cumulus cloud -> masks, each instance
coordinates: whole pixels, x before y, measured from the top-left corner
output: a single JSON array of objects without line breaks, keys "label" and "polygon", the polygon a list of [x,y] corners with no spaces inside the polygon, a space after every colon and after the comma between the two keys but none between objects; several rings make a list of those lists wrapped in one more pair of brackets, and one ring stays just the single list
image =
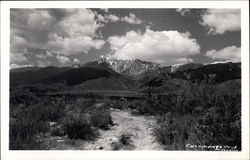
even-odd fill
[{"label": "cumulus cloud", "polygon": [[241,48],[239,48],[235,46],[231,46],[227,47],[217,51],[218,50],[210,50],[206,52],[206,56],[212,59],[225,60],[227,60],[235,62],[240,62],[241,60]]},{"label": "cumulus cloud", "polygon": [[76,63],[80,63],[80,60],[76,58],[74,58],[73,62]]},{"label": "cumulus cloud", "polygon": [[189,11],[190,13],[190,9],[186,9],[180,8],[175,10],[183,16],[185,16]]},{"label": "cumulus cloud", "polygon": [[47,61],[46,59],[46,62],[43,58],[43,60],[37,59],[39,60],[35,60],[34,64],[37,64],[34,66],[45,67],[51,65],[51,61]]},{"label": "cumulus cloud", "polygon": [[70,59],[68,57],[64,56],[56,55],[56,59],[61,63],[59,64],[64,64],[62,65],[69,63],[70,61]]},{"label": "cumulus cloud", "polygon": [[114,22],[126,22],[126,23],[134,25],[135,24],[142,24],[143,22],[142,20],[137,17],[136,16],[135,14],[131,13],[127,16],[121,17],[120,17],[116,15],[109,12],[110,13],[108,13],[104,15],[98,14],[96,12],[96,14],[98,21],[105,23]]},{"label": "cumulus cloud", "polygon": [[27,40],[22,37],[19,36],[12,33],[11,32],[10,39],[10,43],[11,41],[10,45],[10,49],[11,53],[14,53],[19,52],[23,53],[27,51],[27,48],[26,48],[28,45]]},{"label": "cumulus cloud", "polygon": [[46,53],[47,56],[49,57],[53,57],[54,56],[53,53],[47,50]]},{"label": "cumulus cloud", "polygon": [[111,14],[106,17],[112,22],[117,22],[121,19],[119,17],[113,14]]},{"label": "cumulus cloud", "polygon": [[211,34],[222,34],[226,32],[227,31],[237,31],[241,29],[241,16],[240,9],[210,9],[202,15],[202,19],[201,24],[204,26],[208,27],[210,35]]},{"label": "cumulus cloud", "polygon": [[23,63],[28,61],[26,57],[23,53],[19,53],[15,52],[13,53],[11,53],[10,56],[10,63]]},{"label": "cumulus cloud", "polygon": [[36,10],[38,11],[31,12],[28,17],[27,20],[27,24],[31,30],[38,31],[49,30],[53,24],[52,24],[54,20],[52,16],[47,11],[43,10]]},{"label": "cumulus cloud", "polygon": [[35,57],[39,59],[44,59],[42,60],[47,59],[47,56],[43,54],[36,54]]},{"label": "cumulus cloud", "polygon": [[129,16],[122,17],[121,20],[122,21],[126,22],[130,24],[141,24],[142,22],[142,20],[141,20],[134,15],[136,14],[130,13]]},{"label": "cumulus cloud", "polygon": [[144,60],[152,61],[160,63],[164,65],[169,65],[177,63],[184,63],[192,61],[188,56],[198,54],[200,51],[200,47],[196,40],[190,37],[190,33],[181,33],[177,31],[154,31],[148,28],[145,33],[141,33],[133,31],[129,31],[123,36],[113,36],[109,37],[107,41],[108,41],[113,52],[112,57],[120,59],[133,59],[138,58]]},{"label": "cumulus cloud", "polygon": [[10,69],[20,68],[27,67],[32,67],[32,65],[21,65],[15,64],[11,64],[10,67]]},{"label": "cumulus cloud", "polygon": [[[11,58],[12,59],[11,63],[16,63],[20,65],[20,63],[26,60],[24,54],[28,54],[31,58],[45,59],[45,56],[49,57],[53,57],[55,55],[72,55],[84,52],[86,54],[92,49],[100,49],[106,42],[97,35],[97,30],[104,25],[100,23],[96,19],[94,11],[87,9],[11,9],[11,14],[10,18],[11,22],[10,28],[11,28],[10,44]],[[48,52],[46,55],[35,55],[35,52],[31,53],[25,51],[30,48],[37,48]],[[19,56],[19,60],[15,57]]]},{"label": "cumulus cloud", "polygon": [[56,34],[51,34],[50,36],[50,40],[49,40],[47,45],[50,50],[55,53],[57,53],[63,55],[74,55],[79,53],[82,52],[88,53],[88,51],[92,48],[100,49],[106,43],[102,40],[94,39],[91,37],[87,36],[83,36],[67,38],[63,38],[59,36]]},{"label": "cumulus cloud", "polygon": [[69,13],[70,14],[57,24],[63,35],[70,37],[77,37],[82,36],[80,37],[87,36],[95,36],[96,30],[102,26],[102,25],[95,20],[95,13],[92,11],[88,9],[69,9],[68,11]]}]

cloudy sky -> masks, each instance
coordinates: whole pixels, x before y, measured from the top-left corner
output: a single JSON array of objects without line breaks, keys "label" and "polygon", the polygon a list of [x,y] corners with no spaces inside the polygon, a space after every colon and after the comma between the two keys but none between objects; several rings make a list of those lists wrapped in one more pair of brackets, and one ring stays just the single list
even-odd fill
[{"label": "cloudy sky", "polygon": [[11,9],[10,22],[10,62],[11,68],[30,66],[60,66],[76,64],[82,64],[97,59],[102,55],[119,59],[139,59],[156,62],[162,65],[169,65],[193,62],[198,63],[211,63],[217,61],[228,61],[239,62],[241,58],[241,30],[240,9]]}]

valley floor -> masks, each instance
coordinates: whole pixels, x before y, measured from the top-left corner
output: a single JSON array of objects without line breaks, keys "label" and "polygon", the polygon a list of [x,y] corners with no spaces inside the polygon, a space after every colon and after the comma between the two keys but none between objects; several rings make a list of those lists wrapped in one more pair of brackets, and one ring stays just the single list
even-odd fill
[{"label": "valley floor", "polygon": [[[101,130],[98,138],[93,141],[73,140],[68,141],[64,139],[58,140],[57,145],[52,150],[115,150],[114,147],[118,150],[163,150],[163,146],[158,143],[153,135],[153,128],[156,122],[154,117],[148,116],[141,116],[133,115],[128,111],[121,110],[112,108],[111,113],[114,124],[109,130]],[[127,145],[123,145],[119,144],[118,138],[123,134],[127,134],[126,133],[131,135],[131,142]]]}]

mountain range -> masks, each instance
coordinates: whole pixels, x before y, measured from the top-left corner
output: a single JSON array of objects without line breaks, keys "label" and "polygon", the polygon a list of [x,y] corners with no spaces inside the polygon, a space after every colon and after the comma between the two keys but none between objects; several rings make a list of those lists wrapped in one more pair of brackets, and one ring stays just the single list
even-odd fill
[{"label": "mountain range", "polygon": [[162,92],[167,91],[173,91],[177,89],[187,81],[194,82],[209,81],[210,83],[219,84],[231,80],[241,79],[241,63],[234,63],[232,62],[209,64],[191,63],[168,66],[162,66],[153,62],[143,61],[138,59],[130,60],[120,60],[103,56],[98,59],[87,63],[63,67],[57,67],[53,66],[47,67],[29,67],[13,69],[10,70],[10,81],[11,87],[18,86],[39,84],[50,85],[61,83],[72,88],[76,88],[86,90],[133,90]]}]

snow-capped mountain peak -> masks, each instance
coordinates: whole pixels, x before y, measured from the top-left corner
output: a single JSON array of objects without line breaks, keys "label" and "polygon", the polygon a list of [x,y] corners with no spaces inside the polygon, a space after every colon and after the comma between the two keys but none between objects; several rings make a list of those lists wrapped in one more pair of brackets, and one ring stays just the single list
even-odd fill
[{"label": "snow-capped mountain peak", "polygon": [[203,64],[197,63],[186,63],[182,64],[177,64],[170,66],[171,68],[171,73],[177,72],[178,71],[182,71],[190,69],[195,69],[200,67],[204,65]]},{"label": "snow-capped mountain peak", "polygon": [[159,68],[160,66],[159,64],[151,62],[143,61],[138,59],[126,60],[116,59],[111,57],[107,57],[102,55],[97,61],[98,64],[104,64],[102,63],[108,64],[109,67],[119,73],[122,73],[133,76],[140,74],[149,70],[155,70]]},{"label": "snow-capped mountain peak", "polygon": [[210,63],[205,63],[205,65],[214,64],[227,63],[231,63],[229,62],[234,63],[238,63],[236,61],[228,60],[224,61],[217,61]]},{"label": "snow-capped mountain peak", "polygon": [[175,64],[171,66],[171,71],[172,73],[177,71],[180,66],[185,65],[183,64]]}]

